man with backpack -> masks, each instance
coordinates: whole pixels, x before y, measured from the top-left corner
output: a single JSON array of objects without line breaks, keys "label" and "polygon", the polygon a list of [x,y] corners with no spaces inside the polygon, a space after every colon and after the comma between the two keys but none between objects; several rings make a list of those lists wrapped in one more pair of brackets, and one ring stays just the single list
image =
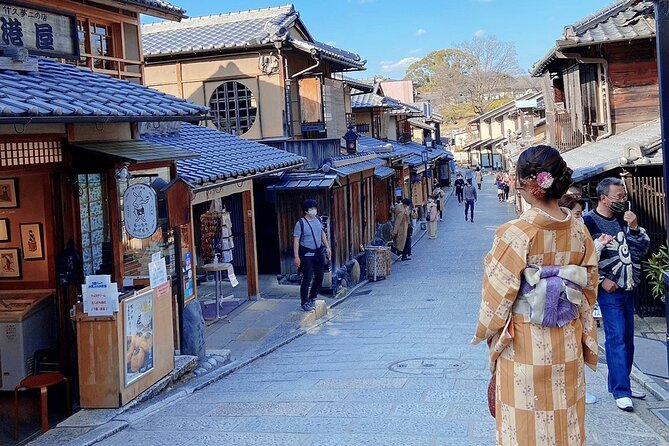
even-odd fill
[{"label": "man with backpack", "polygon": [[309,312],[315,310],[315,301],[322,285],[325,265],[331,258],[331,251],[327,237],[317,211],[317,202],[312,199],[306,199],[303,204],[304,216],[296,223],[293,234],[294,264],[302,274],[300,290],[301,306],[302,310]]}]

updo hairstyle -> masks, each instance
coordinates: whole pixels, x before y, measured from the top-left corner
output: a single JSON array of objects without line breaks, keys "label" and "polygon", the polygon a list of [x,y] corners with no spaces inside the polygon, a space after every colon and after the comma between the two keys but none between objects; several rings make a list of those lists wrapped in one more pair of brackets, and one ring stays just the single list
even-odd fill
[{"label": "updo hairstyle", "polygon": [[543,172],[547,172],[552,176],[553,181],[549,188],[540,188],[543,193],[543,199],[560,199],[567,191],[572,184],[572,175],[573,171],[567,166],[557,149],[547,145],[538,145],[530,147],[521,153],[518,160],[516,169],[518,180],[523,186],[532,184],[535,189],[539,187],[536,183],[536,179],[539,174]]}]

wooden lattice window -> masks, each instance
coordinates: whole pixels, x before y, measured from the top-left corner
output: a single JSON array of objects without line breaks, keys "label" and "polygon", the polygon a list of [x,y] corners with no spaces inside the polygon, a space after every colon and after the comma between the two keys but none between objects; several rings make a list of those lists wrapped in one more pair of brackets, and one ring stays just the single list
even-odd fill
[{"label": "wooden lattice window", "polygon": [[0,143],[0,167],[25,166],[62,163],[62,147],[60,141],[28,141],[26,142],[4,142]]}]

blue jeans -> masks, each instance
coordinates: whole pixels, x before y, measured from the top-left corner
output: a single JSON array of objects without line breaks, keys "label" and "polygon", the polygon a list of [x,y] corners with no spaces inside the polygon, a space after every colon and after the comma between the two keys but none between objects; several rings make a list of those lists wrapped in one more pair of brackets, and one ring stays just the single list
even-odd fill
[{"label": "blue jeans", "polygon": [[464,209],[465,215],[466,219],[469,211],[471,216],[471,221],[475,220],[474,219],[474,206],[475,200],[471,200],[467,199],[466,201],[465,199],[465,211]]},{"label": "blue jeans", "polygon": [[634,351],[634,293],[619,289],[612,293],[608,293],[599,287],[598,301],[602,314],[602,318],[604,326],[606,358],[608,369],[608,390],[616,399],[631,396],[630,377],[632,367]]}]

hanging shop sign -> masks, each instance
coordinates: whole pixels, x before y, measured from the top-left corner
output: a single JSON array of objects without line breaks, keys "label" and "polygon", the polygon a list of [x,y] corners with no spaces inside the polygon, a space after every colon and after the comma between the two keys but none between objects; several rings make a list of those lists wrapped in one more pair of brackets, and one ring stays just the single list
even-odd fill
[{"label": "hanging shop sign", "polygon": [[133,184],[127,188],[123,196],[124,224],[128,235],[134,238],[141,239],[145,239],[150,237],[156,232],[158,220],[157,205],[157,197],[155,191],[149,186],[145,184]]},{"label": "hanging shop sign", "polygon": [[25,48],[31,54],[72,59],[79,59],[79,49],[77,23],[75,15],[66,12],[10,1],[0,1],[0,43],[6,45]]}]

